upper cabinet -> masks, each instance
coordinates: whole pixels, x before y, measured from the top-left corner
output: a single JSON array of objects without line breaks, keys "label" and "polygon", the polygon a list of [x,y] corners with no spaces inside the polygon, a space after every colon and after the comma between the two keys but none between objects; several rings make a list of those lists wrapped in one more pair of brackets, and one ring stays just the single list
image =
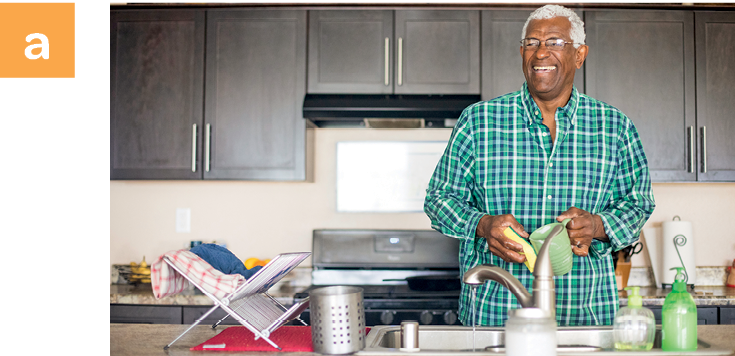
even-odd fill
[{"label": "upper cabinet", "polygon": [[696,167],[695,102],[694,17],[691,11],[651,11],[601,10],[585,12],[587,43],[590,47],[586,65],[586,93],[592,97],[617,107],[633,121],[640,135],[648,161],[652,179],[656,181],[693,181],[697,179]]},{"label": "upper cabinet", "polygon": [[735,181],[735,117],[735,91],[731,90],[735,79],[735,12],[695,12],[695,19],[697,79],[697,136],[699,140],[699,149],[698,180],[703,181]]},{"label": "upper cabinet", "polygon": [[308,92],[326,94],[480,94],[480,24],[478,11],[430,10],[320,10],[309,12],[309,45]]},{"label": "upper cabinet", "polygon": [[301,112],[306,83],[306,10],[185,10],[179,11],[157,10],[122,10],[111,12],[111,179],[227,179],[250,180],[310,180],[307,164],[310,136]]},{"label": "upper cabinet", "polygon": [[[356,8],[312,10],[294,8],[128,9],[111,9],[110,25],[111,55],[110,80],[110,179],[205,179],[311,181],[312,132],[302,114],[305,94],[423,94],[427,95],[480,94],[485,101],[520,89],[524,81],[520,44],[523,26],[532,9],[434,10],[377,10]],[[591,9],[577,12],[585,21],[589,54],[582,69],[575,71],[575,86],[582,92],[618,108],[634,121],[641,138],[654,182],[735,181],[735,102],[730,88],[735,81],[735,11]]]},{"label": "upper cabinet", "polygon": [[[528,17],[532,11],[506,10],[483,10],[482,17],[482,100],[489,100],[502,95],[520,90],[525,78],[522,69],[522,57],[520,51],[523,27]],[[584,66],[575,72],[574,82],[579,91],[584,92]],[[576,12],[582,18],[583,14],[580,10]]]},{"label": "upper cabinet", "polygon": [[393,39],[393,10],[378,11],[324,10],[322,11],[309,11],[309,39],[308,92],[312,93],[385,94],[393,94],[393,59],[391,47]]},{"label": "upper cabinet", "polygon": [[111,58],[110,147],[110,179],[201,179],[202,173],[200,162],[202,145],[198,137],[203,120],[204,35],[205,17],[204,11],[112,11],[110,21]]},{"label": "upper cabinet", "polygon": [[208,10],[207,21],[204,178],[213,179],[296,180],[306,180],[306,123],[301,114],[305,88],[306,60],[306,11],[296,10],[227,10]]}]

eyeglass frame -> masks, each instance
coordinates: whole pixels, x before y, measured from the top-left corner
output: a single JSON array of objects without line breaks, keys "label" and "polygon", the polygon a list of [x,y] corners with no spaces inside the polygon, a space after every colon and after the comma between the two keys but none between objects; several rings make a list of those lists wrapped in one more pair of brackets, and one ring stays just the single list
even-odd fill
[{"label": "eyeglass frame", "polygon": [[[524,50],[529,49],[538,50],[543,42],[547,49],[547,50],[560,51],[564,49],[567,44],[583,44],[581,43],[576,43],[567,41],[562,38],[551,38],[544,40],[533,38],[523,38],[520,42]],[[528,48],[523,42],[527,40],[535,40],[539,42],[537,46]],[[556,44],[560,43],[559,40],[563,41],[563,46],[558,49],[548,45],[548,41],[556,41]]]}]

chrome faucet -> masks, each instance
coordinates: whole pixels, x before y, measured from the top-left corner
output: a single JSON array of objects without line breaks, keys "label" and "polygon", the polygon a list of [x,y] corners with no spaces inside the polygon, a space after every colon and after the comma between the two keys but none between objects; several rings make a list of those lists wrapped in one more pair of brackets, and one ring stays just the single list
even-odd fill
[{"label": "chrome faucet", "polygon": [[553,277],[553,272],[549,255],[549,248],[552,238],[562,231],[563,227],[557,224],[550,232],[548,236],[545,240],[538,254],[533,273],[534,279],[532,286],[532,294],[528,292],[518,279],[505,270],[497,266],[490,264],[484,264],[476,266],[464,273],[463,279],[463,283],[473,285],[482,285],[488,280],[496,281],[505,287],[514,294],[523,308],[538,308],[547,312],[553,318],[555,318],[556,303],[555,288]]}]

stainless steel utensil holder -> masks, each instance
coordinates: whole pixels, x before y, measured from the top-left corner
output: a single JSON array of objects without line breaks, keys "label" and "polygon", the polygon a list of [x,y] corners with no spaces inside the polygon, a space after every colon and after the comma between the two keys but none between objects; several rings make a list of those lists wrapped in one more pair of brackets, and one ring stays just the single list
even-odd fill
[{"label": "stainless steel utensil holder", "polygon": [[365,319],[363,301],[363,289],[359,287],[345,286],[334,286],[315,289],[309,293],[310,305],[310,316],[313,348],[315,352],[332,355],[341,354],[350,354],[365,348]]}]

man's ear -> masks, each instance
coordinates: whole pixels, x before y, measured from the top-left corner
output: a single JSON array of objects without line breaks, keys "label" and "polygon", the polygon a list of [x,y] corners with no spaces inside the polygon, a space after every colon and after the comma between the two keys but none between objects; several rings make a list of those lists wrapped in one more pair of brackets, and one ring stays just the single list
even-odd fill
[{"label": "man's ear", "polygon": [[586,45],[581,45],[576,49],[575,58],[575,64],[577,69],[581,68],[587,56],[588,52],[588,46]]}]

